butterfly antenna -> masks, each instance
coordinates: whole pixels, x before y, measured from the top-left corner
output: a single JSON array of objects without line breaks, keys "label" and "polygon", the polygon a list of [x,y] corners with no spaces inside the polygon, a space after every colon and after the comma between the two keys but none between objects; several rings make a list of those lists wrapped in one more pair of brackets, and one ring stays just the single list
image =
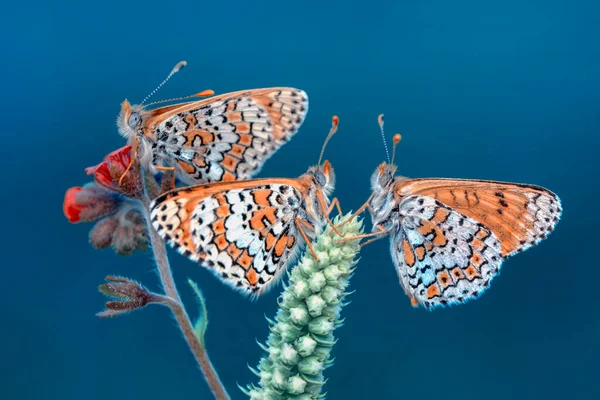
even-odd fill
[{"label": "butterfly antenna", "polygon": [[212,96],[216,93],[214,91],[209,89],[210,90],[205,90],[201,92],[197,93],[193,95],[162,100],[153,102],[146,105],[146,107],[154,105],[159,104],[176,101],[184,100],[196,97],[207,97]]},{"label": "butterfly antenna", "polygon": [[379,124],[383,142],[388,162],[392,162],[390,160],[390,156],[387,144],[384,133],[384,114],[380,114],[378,117],[378,124]]},{"label": "butterfly antenna", "polygon": [[180,62],[176,64],[167,77],[153,90],[150,94],[145,97],[141,104],[142,105],[160,89],[174,74],[178,72],[187,65],[187,61],[180,61]]},{"label": "butterfly antenna", "polygon": [[339,119],[335,114],[332,118],[332,126],[326,139],[323,145],[320,155],[319,160],[317,165],[321,165],[322,158],[326,147],[328,143],[331,138],[337,131],[339,123]]},{"label": "butterfly antenna", "polygon": [[394,162],[396,151],[397,146],[400,141],[401,141],[402,137],[400,134],[395,134],[393,138],[393,146],[392,155],[391,164],[394,164]]}]

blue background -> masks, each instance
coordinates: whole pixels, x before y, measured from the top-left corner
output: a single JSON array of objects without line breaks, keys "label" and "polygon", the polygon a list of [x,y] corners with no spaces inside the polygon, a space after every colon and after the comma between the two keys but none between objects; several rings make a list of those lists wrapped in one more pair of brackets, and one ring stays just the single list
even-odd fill
[{"label": "blue background", "polygon": [[[337,333],[336,366],[326,371],[330,399],[415,399],[600,398],[598,371],[600,316],[596,303],[598,290],[598,162],[600,94],[599,6],[591,1],[418,1],[347,2],[183,1],[171,2],[22,2],[2,5],[0,76],[2,80],[2,274],[0,296],[0,397],[4,399],[210,399],[208,389],[166,308],[151,307],[123,318],[102,321],[94,316],[105,300],[95,289],[106,274],[123,274],[159,289],[149,253],[119,258],[111,250],[95,251],[87,244],[88,224],[69,225],[60,208],[66,188],[87,182],[83,169],[124,144],[114,125],[123,98],[138,102],[183,58],[189,63],[154,99],[191,94],[209,88],[221,93],[248,88],[289,85],[308,91],[311,110],[299,134],[267,163],[260,176],[297,177],[316,161],[333,113],[340,116],[340,129],[326,153],[338,172],[337,193],[345,210],[355,209],[369,196],[369,176],[385,155],[376,122],[377,113],[385,112],[388,137],[399,130],[405,136],[398,153],[399,174],[415,177],[441,176],[526,182],[546,186],[561,196],[565,212],[555,232],[541,245],[506,262],[502,274],[480,300],[458,307],[430,312],[411,308],[399,285],[384,240],[366,247],[352,285],[356,292],[344,313],[347,323]],[[195,314],[194,301],[184,279],[189,276],[199,283],[207,298],[210,321],[207,340],[211,358],[234,399],[244,398],[235,385],[256,381],[245,364],[257,365],[261,352],[254,339],[264,340],[268,332],[264,315],[273,316],[280,287],[253,303],[219,283],[208,271],[171,252],[173,269],[190,313]]]}]

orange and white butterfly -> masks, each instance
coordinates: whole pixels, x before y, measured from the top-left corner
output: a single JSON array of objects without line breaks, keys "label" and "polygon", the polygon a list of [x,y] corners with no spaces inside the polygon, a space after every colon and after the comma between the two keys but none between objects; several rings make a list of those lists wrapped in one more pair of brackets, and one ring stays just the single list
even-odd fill
[{"label": "orange and white butterfly", "polygon": [[248,90],[225,94],[206,99],[181,103],[150,110],[145,108],[151,105],[196,97],[210,96],[214,93],[209,90],[191,96],[142,105],[173,75],[186,65],[183,60],[174,68],[166,79],[139,105],[131,105],[126,99],[122,104],[117,123],[120,134],[126,138],[144,167],[151,167],[156,170],[172,170],[184,184],[190,184],[247,179],[258,173],[264,163],[275,151],[292,138],[304,120],[308,109],[308,98],[305,92],[294,88],[282,87]]},{"label": "orange and white butterfly", "polygon": [[321,164],[323,153],[328,141],[337,130],[338,119],[334,116],[332,128],[325,142],[317,165],[309,168],[307,172],[298,178],[272,178],[230,182],[209,183],[192,187],[175,189],[160,196],[152,202],[150,216],[153,227],[163,239],[183,255],[213,271],[222,281],[246,293],[260,295],[280,277],[281,273],[292,260],[304,243],[308,244],[313,256],[317,257],[309,242],[326,222],[333,226],[328,215],[335,205],[340,211],[338,199],[328,200],[334,189],[335,177],[331,164],[327,161]]},{"label": "orange and white butterfly", "polygon": [[[409,297],[413,306],[421,305],[427,308],[461,303],[477,297],[488,288],[491,281],[499,272],[503,260],[538,243],[552,232],[561,215],[561,203],[556,195],[545,188],[533,185],[479,180],[467,180],[434,178],[428,179],[412,179],[394,176],[397,168],[393,163],[393,157],[390,163],[381,163],[370,179],[373,193],[358,213],[367,207],[372,215],[373,233],[360,236],[379,238],[390,235],[391,255],[404,290]],[[400,135],[395,135],[393,154],[400,139]],[[379,122],[383,135],[383,115],[379,115]]]}]

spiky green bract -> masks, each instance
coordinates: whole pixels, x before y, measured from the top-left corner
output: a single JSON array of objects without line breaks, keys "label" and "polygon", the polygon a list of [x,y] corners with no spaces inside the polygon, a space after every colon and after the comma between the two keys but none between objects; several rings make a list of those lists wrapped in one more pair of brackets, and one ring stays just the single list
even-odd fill
[{"label": "spiky green bract", "polygon": [[[357,240],[340,243],[341,238],[329,227],[319,235],[312,245],[320,262],[315,261],[308,248],[300,261],[290,274],[289,284],[278,299],[279,309],[274,321],[269,321],[271,333],[265,345],[260,344],[267,354],[261,360],[257,370],[250,368],[260,378],[259,387],[251,385],[242,390],[253,400],[304,400],[324,398],[321,393],[325,380],[322,371],[333,363],[329,356],[336,341],[333,335],[334,330],[341,325],[340,314],[349,283],[360,247]],[[362,232],[362,222],[354,219],[339,228],[340,233],[346,237],[356,236]],[[347,220],[350,216],[346,216],[341,219],[336,218],[334,225]]]}]

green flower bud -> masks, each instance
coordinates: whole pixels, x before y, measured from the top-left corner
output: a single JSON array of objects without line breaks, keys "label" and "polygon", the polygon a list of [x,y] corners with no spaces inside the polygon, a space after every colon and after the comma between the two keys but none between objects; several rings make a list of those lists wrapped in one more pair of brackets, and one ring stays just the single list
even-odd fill
[{"label": "green flower bud", "polygon": [[301,373],[309,375],[316,375],[323,370],[323,363],[319,361],[316,357],[308,357],[301,360],[298,364],[298,369]]},{"label": "green flower bud", "polygon": [[307,382],[298,375],[296,375],[289,378],[287,386],[287,390],[290,394],[294,394],[296,395],[304,393],[305,387],[306,389]]},{"label": "green flower bud", "polygon": [[310,295],[311,291],[309,285],[306,281],[302,280],[297,282],[291,287],[292,291],[296,297],[296,298],[300,299],[304,299]]},{"label": "green flower bud", "polygon": [[321,316],[316,318],[309,322],[308,326],[309,332],[319,335],[325,335],[332,332],[334,326],[333,322],[329,321],[326,317]]},{"label": "green flower bud", "polygon": [[290,315],[290,319],[294,324],[299,325],[306,325],[309,321],[309,317],[310,319],[309,313],[305,307],[302,305],[289,309]]},{"label": "green flower bud", "polygon": [[293,365],[297,364],[300,360],[300,356],[295,348],[291,345],[287,343],[284,343],[282,347],[280,359],[286,364],[289,365]]},{"label": "green flower bud", "polygon": [[325,251],[323,251],[315,250],[315,252],[320,261],[320,266],[323,266],[329,264],[329,254]]},{"label": "green flower bud", "polygon": [[336,303],[338,302],[340,298],[342,293],[341,290],[340,290],[333,286],[325,286],[321,292],[321,297],[329,304]]},{"label": "green flower bud", "polygon": [[278,346],[271,346],[269,349],[269,359],[273,362],[278,359],[281,353],[281,348]]},{"label": "green flower bud", "polygon": [[312,292],[315,293],[319,291],[323,288],[324,288],[327,283],[327,281],[325,276],[322,272],[318,272],[314,274],[313,274],[311,278],[309,278],[309,285]]},{"label": "green flower bud", "polygon": [[321,315],[323,310],[327,304],[319,295],[315,294],[309,297],[306,301],[306,302],[310,315],[314,317],[317,317]]},{"label": "green flower bud", "polygon": [[303,276],[304,277],[308,277],[319,270],[319,264],[312,258],[304,258],[300,264],[299,263],[298,267]]},{"label": "green flower bud", "polygon": [[330,354],[331,348],[327,346],[319,346],[317,347],[316,347],[312,355],[320,361],[323,362],[327,360]]},{"label": "green flower bud", "polygon": [[339,311],[336,306],[327,306],[326,308],[325,306],[321,312],[321,316],[326,318],[327,320],[334,321],[338,318]]},{"label": "green flower bud", "polygon": [[291,324],[281,324],[279,327],[280,334],[282,341],[287,342],[292,342],[298,339],[302,332],[299,328],[296,327]]},{"label": "green flower bud", "polygon": [[296,344],[296,348],[298,352],[301,356],[306,357],[312,354],[316,347],[318,343],[309,335],[305,335],[298,339]]},{"label": "green flower bud", "polygon": [[323,273],[327,281],[337,281],[340,277],[344,275],[342,271],[339,269],[337,265],[334,264],[324,270]]},{"label": "green flower bud", "polygon": [[319,247],[328,251],[329,251],[333,248],[335,248],[334,238],[333,238],[330,236],[325,236],[319,244]]},{"label": "green flower bud", "polygon": [[330,262],[335,263],[342,261],[342,253],[340,249],[334,247],[329,250],[329,256]]},{"label": "green flower bud", "polygon": [[260,385],[263,387],[264,387],[270,383],[274,375],[268,372],[261,371],[260,381]]},{"label": "green flower bud", "polygon": [[289,308],[302,304],[301,301],[303,299],[298,299],[293,291],[294,290],[286,290],[280,297],[280,298],[277,303],[284,304]]},{"label": "green flower bud", "polygon": [[278,369],[274,371],[271,381],[271,385],[272,384],[274,389],[279,390],[284,390],[286,387],[287,375],[287,371],[286,371],[282,369]]}]

